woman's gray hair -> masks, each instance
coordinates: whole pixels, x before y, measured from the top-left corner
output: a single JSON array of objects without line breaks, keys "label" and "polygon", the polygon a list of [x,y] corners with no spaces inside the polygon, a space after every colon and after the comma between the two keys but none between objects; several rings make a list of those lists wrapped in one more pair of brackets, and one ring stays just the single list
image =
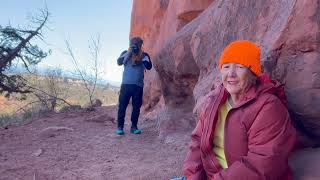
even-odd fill
[{"label": "woman's gray hair", "polygon": [[249,72],[250,70],[250,74],[249,78],[251,79],[249,79],[253,87],[254,86],[259,86],[261,83],[260,78],[255,74],[248,68]]}]

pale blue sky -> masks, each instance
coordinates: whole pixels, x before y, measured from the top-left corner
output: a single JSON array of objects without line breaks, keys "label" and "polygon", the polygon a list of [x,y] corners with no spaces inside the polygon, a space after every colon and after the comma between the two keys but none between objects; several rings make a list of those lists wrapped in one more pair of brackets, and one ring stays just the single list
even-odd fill
[{"label": "pale blue sky", "polygon": [[132,0],[45,0],[1,0],[0,13],[0,25],[6,25],[10,22],[12,26],[19,25],[23,27],[29,23],[27,18],[31,13],[35,13],[46,4],[51,15],[48,26],[51,30],[45,28],[44,35],[44,39],[49,45],[40,44],[46,49],[52,49],[52,54],[40,63],[41,66],[59,66],[65,69],[70,69],[73,67],[71,62],[69,56],[65,54],[66,50],[66,46],[64,40],[68,39],[72,45],[77,57],[83,66],[86,66],[89,51],[88,46],[88,41],[92,35],[100,34],[102,46],[101,53],[103,61],[102,68],[104,71],[103,78],[109,80],[120,82],[123,68],[116,65],[116,59],[123,50],[127,48],[130,28],[131,11],[132,5]]}]

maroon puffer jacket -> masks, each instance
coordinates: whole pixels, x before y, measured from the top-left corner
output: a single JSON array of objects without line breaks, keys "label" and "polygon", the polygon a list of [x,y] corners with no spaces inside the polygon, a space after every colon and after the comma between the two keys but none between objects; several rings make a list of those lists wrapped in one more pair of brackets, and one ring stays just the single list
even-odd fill
[{"label": "maroon puffer jacket", "polygon": [[262,83],[257,87],[252,87],[247,94],[243,101],[229,111],[225,124],[224,149],[228,167],[227,169],[223,169],[216,158],[213,149],[213,141],[215,128],[218,117],[218,110],[219,106],[226,101],[229,95],[225,88],[222,85],[212,92],[205,104],[196,127],[192,134],[192,139],[189,151],[184,162],[183,171],[188,180],[251,180],[288,180],[292,179],[292,174],[288,164],[288,157],[294,146],[296,139],[296,132],[291,123],[290,117],[286,107],[286,103],[283,88],[280,84],[270,80],[264,76],[260,77]]}]

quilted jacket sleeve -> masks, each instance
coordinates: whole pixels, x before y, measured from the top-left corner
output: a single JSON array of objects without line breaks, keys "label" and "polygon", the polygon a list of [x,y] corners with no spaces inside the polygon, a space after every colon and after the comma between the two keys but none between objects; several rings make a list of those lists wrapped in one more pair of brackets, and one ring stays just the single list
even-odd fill
[{"label": "quilted jacket sleeve", "polygon": [[205,109],[207,108],[208,104],[208,99],[203,106],[202,111],[200,114],[198,122],[196,127],[192,133],[191,136],[191,142],[189,146],[189,150],[185,159],[183,166],[183,173],[187,178],[189,180],[202,180],[206,179],[206,174],[203,168],[201,157],[200,147],[201,143],[201,138],[203,131],[203,126],[205,115]]}]

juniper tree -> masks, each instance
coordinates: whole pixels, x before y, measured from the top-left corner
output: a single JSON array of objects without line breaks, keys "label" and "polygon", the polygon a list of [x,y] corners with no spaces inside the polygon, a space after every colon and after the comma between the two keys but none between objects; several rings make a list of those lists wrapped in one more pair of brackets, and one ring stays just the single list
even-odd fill
[{"label": "juniper tree", "polygon": [[23,64],[24,68],[30,72],[29,67],[37,64],[44,58],[49,54],[44,51],[35,44],[32,43],[31,40],[38,39],[43,40],[42,31],[41,31],[46,24],[48,20],[49,14],[48,10],[41,10],[39,14],[31,18],[31,26],[28,28],[20,28],[12,27],[11,25],[3,26],[0,25],[0,94],[4,94],[6,96],[10,96],[11,93],[22,93],[22,94],[31,92],[31,89],[27,85],[22,76],[18,74],[9,73],[7,70],[11,67],[14,62],[21,63]]}]

